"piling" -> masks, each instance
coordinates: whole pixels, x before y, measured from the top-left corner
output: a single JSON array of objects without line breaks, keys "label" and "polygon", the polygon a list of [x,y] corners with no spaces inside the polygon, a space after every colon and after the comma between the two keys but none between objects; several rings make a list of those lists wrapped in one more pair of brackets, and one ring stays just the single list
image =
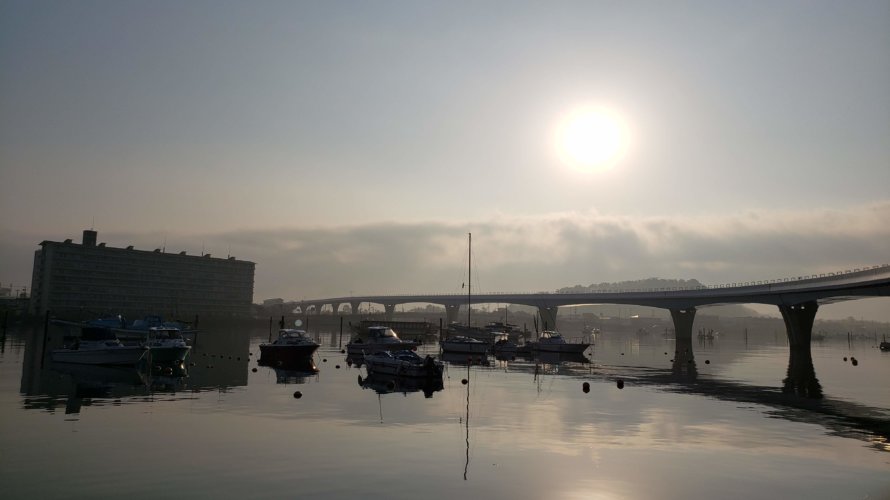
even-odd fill
[{"label": "piling", "polygon": [[339,320],[340,325],[339,340],[338,348],[342,348],[343,325],[343,316],[340,316],[340,322]]},{"label": "piling", "polygon": [[269,337],[268,342],[271,343],[272,341],[272,332],[273,318],[274,317],[270,316],[269,323]]}]

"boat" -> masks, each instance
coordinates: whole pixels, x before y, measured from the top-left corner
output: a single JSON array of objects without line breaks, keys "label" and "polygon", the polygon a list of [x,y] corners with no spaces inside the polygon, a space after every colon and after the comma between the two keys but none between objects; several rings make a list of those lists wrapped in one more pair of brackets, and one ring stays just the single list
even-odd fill
[{"label": "boat", "polygon": [[62,363],[71,363],[95,365],[136,365],[143,359],[149,350],[148,346],[129,346],[123,345],[111,329],[99,327],[82,327],[80,336],[72,344],[59,349],[54,349],[51,353],[52,361]]},{"label": "boat", "polygon": [[280,329],[278,338],[274,342],[259,344],[261,354],[259,362],[268,365],[283,365],[291,363],[298,363],[299,360],[309,358],[318,349],[319,344],[313,340],[306,334],[305,330],[299,329]]},{"label": "boat", "polygon": [[379,326],[389,327],[398,332],[401,338],[419,340],[435,336],[439,327],[428,321],[401,321],[371,320],[365,319],[356,324],[349,324],[354,335],[359,338],[367,336],[369,328]]},{"label": "boat", "polygon": [[559,332],[550,330],[551,331],[543,331],[541,337],[531,345],[534,350],[541,352],[574,353],[583,353],[590,344],[582,342],[578,343],[571,343],[566,341]]},{"label": "boat", "polygon": [[149,355],[153,363],[157,362],[164,363],[182,363],[188,355],[191,349],[183,337],[180,329],[172,327],[151,327],[148,331],[148,336],[145,345],[149,347],[150,351]]},{"label": "boat", "polygon": [[486,354],[490,348],[490,344],[470,337],[462,336],[452,336],[439,342],[443,352],[456,353],[481,354]]},{"label": "boat", "polygon": [[890,342],[886,341],[886,336],[882,336],[882,341],[879,345],[880,350],[886,352],[890,351]]},{"label": "boat", "polygon": [[394,375],[405,377],[441,377],[443,372],[443,364],[428,355],[423,357],[409,350],[401,351],[379,351],[364,357],[365,367],[369,374]]},{"label": "boat", "polygon": [[392,328],[385,326],[368,326],[365,334],[353,340],[346,346],[348,355],[353,356],[372,353],[379,351],[396,351],[416,349],[420,343],[400,339],[396,333]]}]

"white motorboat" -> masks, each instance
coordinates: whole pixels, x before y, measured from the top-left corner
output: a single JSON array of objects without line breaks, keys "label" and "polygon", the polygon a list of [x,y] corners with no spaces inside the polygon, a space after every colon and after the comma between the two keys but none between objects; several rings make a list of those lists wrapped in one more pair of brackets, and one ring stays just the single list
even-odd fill
[{"label": "white motorboat", "polygon": [[394,375],[406,377],[441,377],[443,372],[443,364],[429,355],[422,357],[413,351],[405,350],[401,351],[379,351],[364,357],[365,366],[369,374],[386,375]]},{"label": "white motorboat", "polygon": [[134,365],[140,362],[149,350],[148,346],[126,346],[122,344],[113,331],[107,328],[95,327],[84,327],[79,338],[72,344],[61,349],[56,349],[51,352],[51,358],[54,362],[99,365]]},{"label": "white motorboat", "polygon": [[263,364],[270,365],[295,363],[310,357],[318,349],[319,344],[313,340],[306,334],[305,330],[297,329],[280,329],[279,336],[274,342],[261,344],[260,347],[261,356],[259,362]]},{"label": "white motorboat", "polygon": [[188,355],[191,348],[186,342],[182,335],[180,329],[171,327],[151,327],[148,331],[148,337],[145,345],[150,348],[150,355],[152,362],[169,363],[182,363]]},{"label": "white motorboat", "polygon": [[439,342],[443,352],[458,353],[484,354],[489,352],[490,344],[479,340],[464,336],[453,336]]},{"label": "white motorboat", "polygon": [[346,346],[348,355],[356,355],[369,354],[381,351],[396,351],[416,349],[420,343],[400,339],[396,333],[392,328],[385,326],[368,326],[364,334],[353,340]]},{"label": "white motorboat", "polygon": [[544,331],[539,339],[533,345],[533,349],[542,352],[571,353],[583,353],[590,344],[582,342],[567,342],[558,331]]}]

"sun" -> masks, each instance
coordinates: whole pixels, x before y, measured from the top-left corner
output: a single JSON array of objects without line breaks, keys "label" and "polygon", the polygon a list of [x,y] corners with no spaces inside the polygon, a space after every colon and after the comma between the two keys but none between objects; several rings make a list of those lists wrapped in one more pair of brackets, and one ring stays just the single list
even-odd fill
[{"label": "sun", "polygon": [[563,162],[580,170],[587,171],[602,171],[613,167],[624,155],[627,147],[628,135],[624,121],[616,112],[602,107],[584,106],[567,113],[560,121],[555,134],[556,147]]}]

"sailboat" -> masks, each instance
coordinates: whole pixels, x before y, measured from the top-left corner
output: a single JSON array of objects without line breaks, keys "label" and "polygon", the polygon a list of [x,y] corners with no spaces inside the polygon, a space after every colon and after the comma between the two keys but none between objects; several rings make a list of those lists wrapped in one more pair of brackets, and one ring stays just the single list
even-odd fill
[{"label": "sailboat", "polygon": [[472,234],[468,232],[468,294],[467,317],[467,324],[463,325],[455,324],[449,325],[448,333],[448,337],[440,341],[440,345],[444,353],[458,353],[481,354],[487,353],[489,349],[491,333],[484,329],[480,328],[475,328],[471,326],[472,281],[471,276],[472,250]]}]

